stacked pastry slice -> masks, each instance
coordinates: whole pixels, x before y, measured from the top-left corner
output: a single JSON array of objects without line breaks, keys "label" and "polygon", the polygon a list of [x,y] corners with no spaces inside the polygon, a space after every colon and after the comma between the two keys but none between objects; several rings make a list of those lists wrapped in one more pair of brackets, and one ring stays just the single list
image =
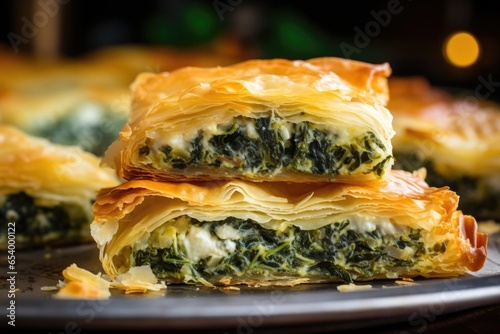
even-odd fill
[{"label": "stacked pastry slice", "polygon": [[[336,59],[321,58],[308,61],[268,60],[253,60],[225,67],[207,68],[188,67],[161,74],[145,73],[139,76],[133,84],[133,104],[128,125],[121,134],[121,139],[113,144],[104,159],[126,179],[152,179],[160,181],[196,181],[240,178],[250,181],[276,181],[311,182],[348,180],[358,182],[382,177],[392,164],[391,138],[394,134],[391,124],[392,116],[383,105],[387,96],[386,76],[391,72],[388,65],[373,66]],[[343,77],[332,70],[338,67]]]},{"label": "stacked pastry slice", "polygon": [[479,270],[485,262],[487,236],[478,232],[475,219],[457,210],[458,196],[447,188],[432,188],[425,183],[425,172],[392,171],[392,116],[385,106],[388,97],[387,82],[391,68],[386,64],[376,65],[335,58],[318,58],[305,61],[291,61],[282,59],[252,60],[225,67],[207,68],[185,67],[169,73],[139,75],[132,86],[133,101],[128,123],[106,153],[102,162],[112,167],[127,181],[119,186],[102,190],[93,206],[94,216],[91,233],[99,248],[103,269],[113,279],[137,267],[151,269],[156,277],[171,283],[238,284],[295,284],[305,282],[348,282],[405,277],[449,277]]}]

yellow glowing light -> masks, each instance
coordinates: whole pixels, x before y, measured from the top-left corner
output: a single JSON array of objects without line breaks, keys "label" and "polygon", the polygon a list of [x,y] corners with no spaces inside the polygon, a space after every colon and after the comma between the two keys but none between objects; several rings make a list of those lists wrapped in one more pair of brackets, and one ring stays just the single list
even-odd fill
[{"label": "yellow glowing light", "polygon": [[453,34],[445,41],[444,48],[444,55],[447,61],[451,64],[458,67],[466,67],[471,65],[475,63],[479,57],[480,51],[480,46],[476,38],[471,34],[467,32],[458,32]]}]

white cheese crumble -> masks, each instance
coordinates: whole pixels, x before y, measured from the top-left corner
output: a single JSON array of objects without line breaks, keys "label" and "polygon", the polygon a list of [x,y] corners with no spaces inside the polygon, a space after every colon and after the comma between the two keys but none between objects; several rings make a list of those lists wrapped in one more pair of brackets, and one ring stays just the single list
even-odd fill
[{"label": "white cheese crumble", "polygon": [[255,125],[253,121],[251,122],[247,120],[246,120],[242,122],[245,126],[246,124],[246,133],[249,138],[256,139],[260,139],[260,137],[256,130]]},{"label": "white cheese crumble", "polygon": [[223,243],[225,248],[229,253],[233,253],[235,251],[236,247],[236,243],[230,240],[225,240]]},{"label": "white cheese crumble", "polygon": [[393,235],[398,232],[396,227],[390,219],[386,218],[379,218],[364,216],[352,216],[348,218],[350,223],[349,228],[358,232],[363,233],[371,232],[378,228],[378,230],[383,236],[388,235]]},{"label": "white cheese crumble", "polygon": [[189,144],[189,140],[186,140],[182,134],[177,134],[179,135],[172,136],[169,140],[168,144],[170,147],[186,151],[189,149],[188,144]]},{"label": "white cheese crumble", "polygon": [[280,130],[281,134],[284,141],[288,140],[291,138],[291,134],[293,131],[292,126],[294,125],[291,123],[283,123],[282,125],[281,123]]},{"label": "white cheese crumble", "polygon": [[219,260],[228,255],[223,243],[216,237],[211,235],[209,231],[197,226],[191,226],[188,232],[185,236],[183,242],[186,252],[187,257],[195,263],[209,256],[212,256],[212,260]]},{"label": "white cheese crumble", "polygon": [[218,226],[215,231],[215,232],[219,238],[224,240],[228,239],[233,240],[237,240],[241,238],[241,236],[239,233],[239,231],[230,225],[226,224],[223,225],[219,226]]}]

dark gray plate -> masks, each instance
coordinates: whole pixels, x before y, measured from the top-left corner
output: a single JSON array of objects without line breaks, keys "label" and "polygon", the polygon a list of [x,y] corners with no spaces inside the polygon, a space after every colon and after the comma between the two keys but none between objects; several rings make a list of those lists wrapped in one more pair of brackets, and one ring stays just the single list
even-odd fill
[{"label": "dark gray plate", "polygon": [[[16,252],[15,274],[10,274],[3,255],[1,271],[3,292],[1,298],[3,313],[14,302],[15,327],[40,328],[68,333],[78,333],[83,329],[201,330],[218,330],[225,333],[254,333],[257,329],[272,328],[289,328],[291,333],[294,329],[324,325],[333,326],[337,329],[352,329],[399,322],[404,322],[418,329],[439,316],[500,302],[500,233],[489,235],[488,258],[484,267],[478,272],[461,277],[448,279],[417,279],[414,286],[401,286],[390,280],[362,283],[372,285],[372,289],[363,291],[339,292],[336,284],[304,284],[293,287],[262,287],[256,288],[241,286],[239,290],[228,290],[198,286],[170,285],[163,294],[127,295],[115,290],[110,300],[62,300],[53,298],[54,291],[41,291],[43,286],[55,286],[62,278],[62,270],[73,263],[94,273],[102,272],[96,248],[94,244],[48,250]],[[12,281],[18,290],[13,298],[8,293]],[[2,327],[9,327],[9,309],[6,317],[1,323]],[[13,275],[13,281],[6,280]]]}]

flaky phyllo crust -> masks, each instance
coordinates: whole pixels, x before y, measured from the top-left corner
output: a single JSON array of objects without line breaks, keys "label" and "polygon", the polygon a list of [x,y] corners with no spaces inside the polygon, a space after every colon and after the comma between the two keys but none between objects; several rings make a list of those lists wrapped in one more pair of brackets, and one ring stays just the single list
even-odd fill
[{"label": "flaky phyllo crust", "polygon": [[[188,218],[192,222],[215,222],[222,224],[230,219],[250,221],[269,231],[289,231],[291,226],[301,231],[319,230],[334,222],[351,222],[344,231],[351,229],[360,235],[375,236],[389,243],[405,240],[404,233],[420,236],[410,248],[386,246],[382,253],[405,260],[386,272],[382,269],[372,274],[351,272],[353,280],[363,280],[417,276],[430,277],[449,277],[479,270],[485,263],[487,236],[478,232],[475,219],[457,210],[458,196],[448,189],[429,187],[424,181],[424,174],[393,170],[387,174],[387,182],[373,181],[361,185],[337,183],[313,183],[297,185],[286,183],[247,182],[242,180],[220,181],[193,183],[162,183],[145,180],[133,180],[113,188],[102,190],[93,207],[95,218],[90,229],[100,251],[100,259],[106,273],[113,277],[128,271],[133,265],[132,251],[153,240],[152,236],[166,223]],[[261,273],[255,277],[250,270],[215,281],[201,275],[198,279],[215,284],[222,284],[283,281],[293,284],[298,278],[309,282],[345,280],[345,276],[323,275],[310,269],[297,272],[289,270],[284,273]],[[184,269],[173,281],[187,281],[194,276],[191,271]],[[196,261],[191,257],[183,260],[188,266],[198,260],[203,260],[198,248]],[[345,265],[332,258],[323,258],[321,263],[332,261],[337,269]],[[180,225],[170,224],[171,232],[164,234],[172,236]],[[422,250],[410,256],[401,253],[415,250],[415,246]],[[272,257],[284,249],[279,247],[266,256]],[[369,222],[356,228],[356,221]],[[348,248],[352,255],[361,250]],[[222,238],[230,238],[222,234],[217,233]],[[197,233],[202,230],[197,226]]]},{"label": "flaky phyllo crust", "polygon": [[382,177],[392,165],[392,116],[385,106],[388,99],[387,78],[392,71],[387,63],[376,65],[330,57],[303,60],[278,59],[264,60],[251,60],[224,67],[185,67],[171,72],[139,74],[131,86],[133,100],[128,122],[121,131],[120,137],[106,152],[103,163],[116,169],[119,175],[125,179],[152,179],[160,181],[197,181],[238,178],[256,181],[280,181],[303,182],[340,181],[348,179],[354,182]]},{"label": "flaky phyllo crust", "polygon": [[96,196],[97,192],[102,188],[118,185],[119,179],[111,169],[99,167],[99,158],[76,147],[59,145],[52,143],[45,139],[31,136],[14,127],[2,125],[0,129],[0,195],[6,195],[21,191],[25,192],[34,197],[41,197],[48,200],[69,201],[85,205]]},{"label": "flaky phyllo crust", "polygon": [[91,205],[100,189],[118,185],[121,181],[111,169],[101,167],[99,158],[77,147],[57,145],[39,137],[33,137],[14,127],[3,125],[0,128],[0,217],[4,233],[0,234],[0,247],[4,248],[6,227],[8,222],[16,225],[16,247],[21,248],[32,248],[52,244],[69,244],[73,239],[91,241],[89,226],[93,219],[92,209]]},{"label": "flaky phyllo crust", "polygon": [[390,94],[389,109],[394,116],[393,124],[396,134],[392,140],[395,151],[400,152],[414,152],[422,159],[430,159],[440,174],[450,177],[470,176],[475,177],[499,175],[500,167],[500,107],[498,103],[483,101],[473,96],[455,96],[440,88],[432,86],[424,77],[394,77],[389,80]]}]

